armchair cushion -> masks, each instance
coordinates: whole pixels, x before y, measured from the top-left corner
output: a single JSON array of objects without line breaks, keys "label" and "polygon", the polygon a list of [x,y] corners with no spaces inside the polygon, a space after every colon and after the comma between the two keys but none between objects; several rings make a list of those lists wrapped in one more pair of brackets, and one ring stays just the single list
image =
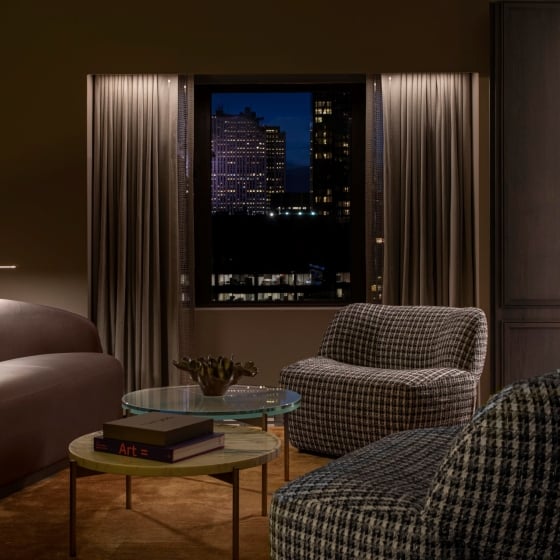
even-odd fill
[{"label": "armchair cushion", "polygon": [[437,546],[443,550],[461,549],[470,552],[470,558],[560,558],[560,394],[560,369],[555,372],[515,383],[494,396],[475,416],[452,446],[437,471],[424,510],[424,519],[437,536]]},{"label": "armchair cushion", "polygon": [[440,306],[396,306],[362,303],[356,303],[344,307],[337,313],[325,333],[317,355],[345,363],[376,368],[385,368],[397,370],[430,368],[434,367],[453,368],[472,371],[476,375],[480,375],[485,361],[487,332],[484,313],[476,308],[456,308]]},{"label": "armchair cushion", "polygon": [[428,555],[415,557],[412,552],[419,552],[420,539],[410,528],[414,527],[421,513],[434,475],[460,427],[453,427],[417,430],[395,434],[349,454],[286,485],[274,494],[270,514],[270,535],[271,559],[334,559],[433,558]]},{"label": "armchair cushion", "polygon": [[448,426],[467,422],[472,415],[474,394],[477,384],[477,377],[463,370],[444,368],[405,370],[399,371],[346,364],[324,357],[317,357],[300,361],[283,374],[283,383],[301,394],[304,401],[300,409],[291,413],[289,419],[289,435],[291,443],[300,449],[332,456],[339,456],[351,450],[357,449],[393,433],[418,427]]}]

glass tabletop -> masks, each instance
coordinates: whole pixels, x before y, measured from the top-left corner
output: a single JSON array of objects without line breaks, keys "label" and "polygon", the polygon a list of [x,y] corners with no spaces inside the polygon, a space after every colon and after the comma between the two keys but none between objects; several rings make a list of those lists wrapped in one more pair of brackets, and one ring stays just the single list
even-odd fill
[{"label": "glass tabletop", "polygon": [[142,389],[125,394],[122,399],[122,404],[124,409],[134,413],[155,411],[209,416],[215,419],[230,419],[257,418],[263,415],[274,416],[291,412],[299,407],[301,398],[298,393],[285,389],[260,386],[240,385],[232,385],[224,396],[205,396],[198,385],[184,385],[156,388]]}]

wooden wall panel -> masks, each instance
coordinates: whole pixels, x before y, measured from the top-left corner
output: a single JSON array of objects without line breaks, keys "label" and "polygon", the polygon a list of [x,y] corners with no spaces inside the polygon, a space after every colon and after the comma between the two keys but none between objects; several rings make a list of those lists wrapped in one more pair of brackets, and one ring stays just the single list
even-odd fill
[{"label": "wooden wall panel", "polygon": [[559,368],[558,353],[560,346],[560,322],[537,323],[505,321],[503,325],[504,357],[504,370],[508,375],[507,379],[500,380],[502,385],[513,381],[527,378]]},{"label": "wooden wall panel", "polygon": [[494,336],[492,349],[494,390],[515,380],[560,367],[560,191],[560,3],[535,1],[514,2],[509,1],[492,4],[494,40],[492,82],[493,207],[492,212],[493,254],[493,288],[492,299]]}]

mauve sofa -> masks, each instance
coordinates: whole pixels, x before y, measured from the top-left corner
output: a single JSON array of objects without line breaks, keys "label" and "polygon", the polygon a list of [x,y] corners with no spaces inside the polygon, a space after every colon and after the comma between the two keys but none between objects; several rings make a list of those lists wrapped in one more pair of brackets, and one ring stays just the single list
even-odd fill
[{"label": "mauve sofa", "polygon": [[70,441],[78,436],[101,428],[103,422],[122,416],[121,401],[124,384],[124,371],[119,361],[103,352],[96,327],[86,318],[64,310],[31,303],[0,299],[0,496],[6,495],[67,465],[67,448]]}]

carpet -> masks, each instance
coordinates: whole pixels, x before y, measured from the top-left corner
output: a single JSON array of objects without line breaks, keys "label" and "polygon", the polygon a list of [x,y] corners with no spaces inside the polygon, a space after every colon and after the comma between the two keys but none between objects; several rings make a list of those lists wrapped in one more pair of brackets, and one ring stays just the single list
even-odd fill
[{"label": "carpet", "polygon": [[[77,479],[77,558],[81,560],[219,560],[231,558],[231,486],[210,477],[185,477],[169,478],[137,477],[132,479],[132,510],[126,510],[124,476],[101,474]],[[52,560],[68,558],[68,497],[69,475],[67,469],[0,500],[0,558],[8,560]],[[240,471],[240,559],[268,560],[268,518],[261,516],[261,467]],[[329,459],[306,454],[290,448],[290,479],[294,478],[328,463]],[[284,483],[283,454],[269,464],[268,496]],[[275,427],[270,430],[282,437],[281,427]]]}]

